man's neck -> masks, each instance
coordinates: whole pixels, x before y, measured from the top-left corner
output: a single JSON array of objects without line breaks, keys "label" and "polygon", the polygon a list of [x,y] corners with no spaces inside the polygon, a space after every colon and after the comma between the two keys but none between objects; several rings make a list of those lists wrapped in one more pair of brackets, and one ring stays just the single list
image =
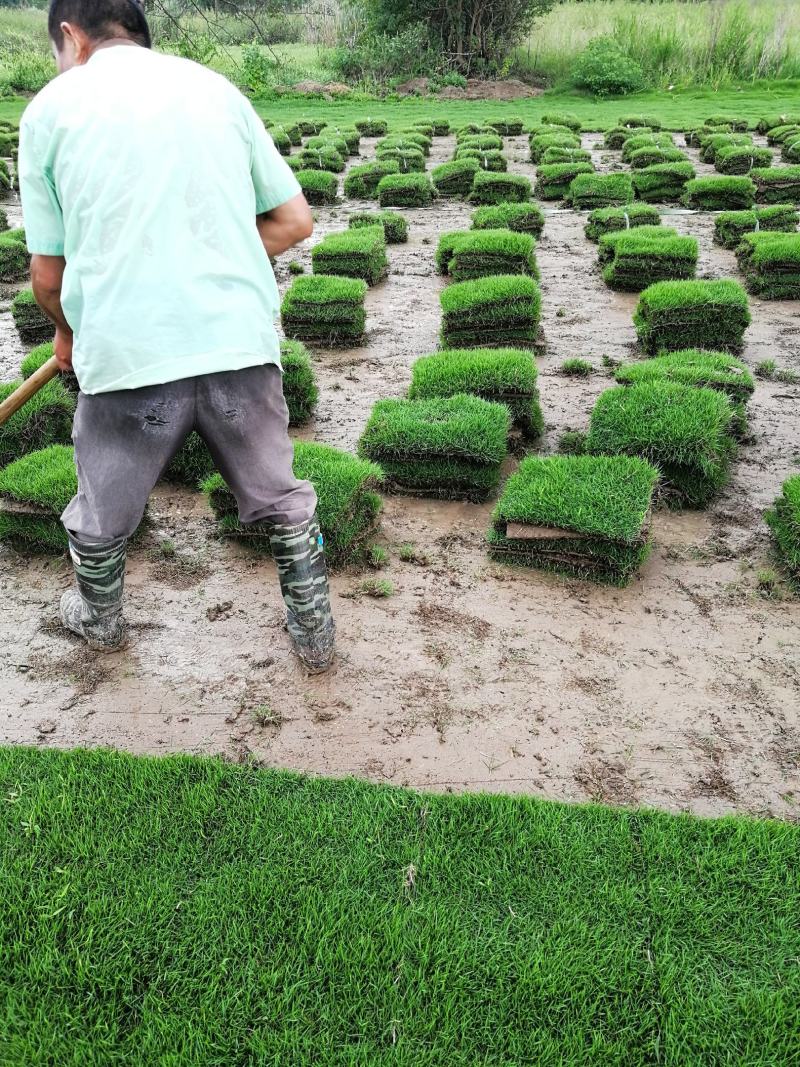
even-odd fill
[{"label": "man's neck", "polygon": [[141,47],[139,44],[128,37],[121,36],[108,39],[99,43],[91,49],[87,61],[100,50],[104,50],[111,47],[124,46]]}]

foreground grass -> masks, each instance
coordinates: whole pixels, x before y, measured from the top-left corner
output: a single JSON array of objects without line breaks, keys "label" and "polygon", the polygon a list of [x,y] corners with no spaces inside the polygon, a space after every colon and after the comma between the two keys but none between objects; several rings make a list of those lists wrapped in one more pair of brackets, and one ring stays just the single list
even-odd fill
[{"label": "foreground grass", "polygon": [[188,757],[144,759],[111,752],[73,753],[0,748],[0,855],[0,1059],[5,1064],[118,1065],[346,1064],[350,1065],[627,1064],[789,1064],[800,1058],[800,829],[738,818],[715,821],[504,797],[433,797],[351,781],[311,779]]}]

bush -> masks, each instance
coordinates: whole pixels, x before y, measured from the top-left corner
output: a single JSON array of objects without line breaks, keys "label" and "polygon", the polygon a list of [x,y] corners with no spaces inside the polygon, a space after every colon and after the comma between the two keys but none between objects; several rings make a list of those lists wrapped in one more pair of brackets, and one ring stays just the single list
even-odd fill
[{"label": "bush", "polygon": [[715,242],[729,249],[737,248],[746,233],[759,231],[776,232],[795,232],[800,221],[800,213],[791,203],[767,207],[757,208],[746,211],[735,211],[723,212],[716,216],[714,238]]},{"label": "bush", "polygon": [[576,210],[588,210],[627,204],[633,201],[633,187],[630,175],[623,173],[613,173],[600,175],[585,173],[575,177],[570,184],[567,199]]},{"label": "bush", "polygon": [[377,188],[378,199],[381,207],[420,207],[429,205],[433,201],[434,190],[429,179],[426,175],[417,173],[407,174],[390,174],[381,179]]},{"label": "bush", "polygon": [[53,338],[55,327],[38,305],[30,288],[20,292],[13,300],[11,304],[12,315],[16,326],[23,340],[32,343],[38,342]]},{"label": "bush", "polygon": [[536,239],[540,236],[544,227],[544,214],[539,205],[529,203],[504,203],[494,206],[479,207],[472,215],[471,224],[473,229],[493,229],[506,228],[516,232],[529,233]]},{"label": "bush", "polygon": [[684,204],[694,209],[715,211],[745,209],[752,206],[755,199],[756,187],[749,177],[745,176],[700,177],[689,181],[685,185],[682,199]]},{"label": "bush", "polygon": [[639,64],[625,54],[614,39],[610,37],[598,37],[591,41],[584,51],[578,57],[573,73],[573,81],[576,87],[588,90],[598,96],[621,95],[637,92],[646,86],[643,71]]},{"label": "bush", "polygon": [[66,532],[60,521],[60,515],[77,492],[78,483],[72,447],[55,444],[41,451],[31,452],[0,470],[0,540],[10,542],[20,548],[59,553],[65,550],[68,544]]},{"label": "bush", "polygon": [[486,278],[453,284],[441,292],[440,299],[442,310],[442,347],[449,348],[512,345],[521,343],[534,344],[537,338],[541,307],[541,293],[535,280],[525,275],[511,275]]},{"label": "bush", "polygon": [[639,227],[602,236],[599,243],[601,261],[611,260],[603,271],[603,279],[612,289],[635,292],[640,291],[655,283],[671,279],[689,279],[694,277],[698,258],[698,243],[696,238],[678,235],[664,226],[652,227]]},{"label": "bush", "polygon": [[315,206],[330,205],[337,202],[338,182],[336,175],[326,170],[300,170],[295,173],[308,204]]},{"label": "bush", "polygon": [[32,49],[26,49],[21,51],[12,52],[4,61],[3,68],[3,84],[16,92],[37,93],[55,77],[57,73],[52,57],[48,54],[44,55]]},{"label": "bush", "polygon": [[474,176],[472,190],[468,199],[475,204],[484,205],[507,203],[518,203],[530,200],[531,196],[531,184],[528,178],[522,175],[504,174],[499,174],[482,171],[478,171]]},{"label": "bush", "polygon": [[[71,439],[72,421],[75,409],[75,398],[57,378],[48,382],[0,427],[0,466],[7,464],[27,453],[45,448],[55,443],[68,443]],[[22,384],[22,379],[13,382],[0,385],[0,402],[6,399]]]},{"label": "bush", "polygon": [[329,234],[312,249],[312,263],[314,275],[336,275],[346,278],[362,279],[369,285],[373,285],[386,274],[388,267],[384,230],[380,224]]},{"label": "bush", "polygon": [[800,166],[793,166],[777,167],[773,166],[769,168],[755,168],[750,172],[750,176],[756,187],[756,202],[764,204],[797,203],[800,199]]},{"label": "bush", "polygon": [[782,562],[792,579],[796,580],[800,579],[800,475],[794,475],[783,483],[781,494],[776,500],[772,508],[766,512],[765,519],[772,533]]},{"label": "bush", "polygon": [[794,233],[760,232],[745,234],[737,250],[737,258],[745,279],[748,291],[768,300],[800,300],[800,234]]},{"label": "bush", "polygon": [[281,319],[284,332],[289,338],[306,341],[314,341],[331,345],[353,345],[363,338],[365,323],[364,299],[367,289],[366,282],[356,279],[319,275],[297,277],[283,299],[281,307]]},{"label": "bush", "polygon": [[604,208],[593,210],[588,218],[584,231],[587,238],[593,241],[598,241],[603,234],[643,226],[658,226],[661,220],[658,210],[650,205],[633,202],[622,207]]},{"label": "bush", "polygon": [[408,240],[408,224],[406,219],[398,212],[387,210],[386,211],[358,212],[349,216],[348,224],[351,229],[367,226],[379,225],[383,227],[386,244],[403,243]]},{"label": "bush", "polygon": [[398,79],[404,80],[426,74],[437,67],[439,60],[432,50],[428,29],[422,21],[410,17],[403,25],[397,25],[391,33],[380,32],[374,27],[369,28],[359,36],[355,42],[332,49],[328,54],[328,61],[333,70],[347,82],[364,82],[366,87],[374,89],[386,86]]},{"label": "bush", "polygon": [[457,282],[497,275],[527,274],[538,279],[538,272],[535,254],[535,239],[529,235],[505,229],[492,230],[473,230],[457,235],[452,242],[447,270]]},{"label": "bush", "polygon": [[740,284],[731,280],[661,281],[642,292],[634,318],[634,322],[640,343],[648,353],[655,354],[661,350],[677,351],[692,347],[714,350],[736,351],[741,348],[745,331],[751,320],[746,293]]},{"label": "bush", "polygon": [[470,192],[475,173],[479,170],[479,163],[474,158],[466,158],[444,163],[432,169],[431,178],[438,195],[464,197]]},{"label": "bush", "polygon": [[680,200],[687,182],[695,177],[694,167],[688,162],[675,162],[655,165],[633,173],[632,178],[636,199],[646,202],[670,202]]},{"label": "bush", "polygon": [[349,171],[344,180],[344,192],[346,196],[355,199],[375,199],[377,195],[377,187],[382,178],[389,174],[397,174],[400,170],[400,164],[394,160],[384,160],[372,162],[354,167]]},{"label": "bush", "polygon": [[573,179],[579,175],[585,175],[593,174],[594,168],[591,163],[579,162],[577,163],[570,163],[546,165],[540,165],[537,171],[537,177],[534,192],[539,199],[550,200],[564,199],[568,194]]}]

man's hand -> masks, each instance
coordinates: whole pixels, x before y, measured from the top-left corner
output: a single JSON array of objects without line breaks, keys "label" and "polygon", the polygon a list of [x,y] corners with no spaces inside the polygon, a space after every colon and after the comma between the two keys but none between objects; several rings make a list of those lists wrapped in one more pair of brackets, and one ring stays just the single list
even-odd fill
[{"label": "man's hand", "polygon": [[71,331],[65,332],[57,328],[54,343],[54,353],[60,372],[67,372],[72,371],[73,367],[72,362],[73,340],[73,335]]},{"label": "man's hand", "polygon": [[270,258],[276,257],[306,238],[310,237],[313,231],[313,217],[303,194],[299,194],[268,213],[257,216],[256,224],[266,251]]}]

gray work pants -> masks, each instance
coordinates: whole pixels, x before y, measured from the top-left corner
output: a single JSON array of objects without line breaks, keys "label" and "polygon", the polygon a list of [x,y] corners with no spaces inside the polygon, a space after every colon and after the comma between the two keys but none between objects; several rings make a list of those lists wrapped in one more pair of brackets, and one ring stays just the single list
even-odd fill
[{"label": "gray work pants", "polygon": [[283,395],[281,370],[272,363],[238,370],[205,375],[142,388],[89,395],[80,393],[72,432],[78,476],[78,492],[61,516],[66,529],[79,541],[93,542],[131,536],[139,524],[151,491],[191,431],[196,430],[205,441],[217,467],[236,498],[241,521],[298,525],[313,517],[317,499],[311,483],[297,480],[292,472],[293,448],[287,432],[289,414]]}]

